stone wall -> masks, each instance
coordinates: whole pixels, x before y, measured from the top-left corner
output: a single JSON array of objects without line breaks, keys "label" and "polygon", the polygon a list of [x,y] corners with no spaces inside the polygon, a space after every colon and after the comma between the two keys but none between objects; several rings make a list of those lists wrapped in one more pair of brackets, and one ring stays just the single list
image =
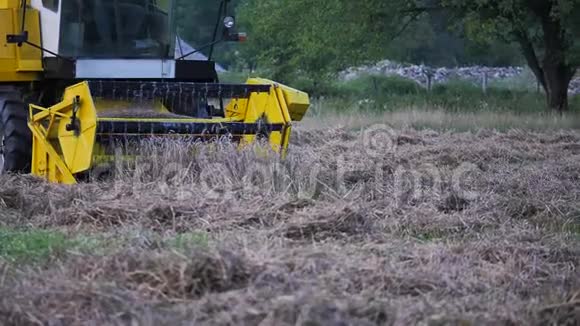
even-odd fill
[{"label": "stone wall", "polygon": [[[523,67],[489,67],[479,66],[448,68],[434,68],[421,65],[410,65],[402,64],[388,60],[383,60],[374,65],[349,68],[340,74],[340,79],[348,81],[363,75],[372,75],[399,76],[413,80],[423,86],[427,86],[428,76],[431,76],[432,84],[436,84],[445,83],[451,80],[460,80],[469,81],[481,85],[484,83],[484,76],[487,76],[487,82],[512,79],[523,74],[525,70]],[[576,78],[571,84],[570,89],[570,94],[580,94],[580,78]],[[536,82],[533,77],[529,77],[529,81],[524,80],[524,82],[529,83],[530,87],[536,87]]]}]

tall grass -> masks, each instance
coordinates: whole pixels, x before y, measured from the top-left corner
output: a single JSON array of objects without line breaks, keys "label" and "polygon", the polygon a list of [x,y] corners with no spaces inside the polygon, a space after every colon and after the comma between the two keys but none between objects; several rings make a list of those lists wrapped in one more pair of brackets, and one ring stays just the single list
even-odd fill
[{"label": "tall grass", "polygon": [[[436,84],[431,91],[411,80],[396,76],[367,75],[348,81],[331,80],[316,83],[308,79],[294,81],[291,86],[308,92],[315,101],[326,103],[325,111],[344,112],[392,112],[404,110],[408,108],[430,111],[434,109],[454,113],[483,112],[510,112],[515,114],[524,113],[546,113],[546,103],[545,94],[537,91],[532,73],[526,72],[523,74],[509,79],[490,81],[489,86],[485,94],[480,86],[468,81],[458,80],[453,80],[443,84]],[[243,83],[250,75],[246,73],[233,72],[220,75],[221,81],[232,83]],[[580,112],[580,96],[570,97],[571,112]]]},{"label": "tall grass", "polygon": [[[545,95],[533,90],[524,88],[521,82],[515,83],[511,88],[509,82],[497,83],[491,83],[485,94],[480,86],[469,82],[456,80],[443,84],[436,84],[431,92],[413,81],[399,77],[379,76],[367,75],[351,81],[337,83],[333,91],[321,95],[326,98],[331,97],[337,97],[343,105],[335,109],[346,110],[361,108],[383,111],[395,111],[403,107],[428,108],[436,108],[451,112],[496,112],[533,113],[546,111],[546,104]],[[580,98],[574,96],[571,100],[572,111],[580,111]]]},{"label": "tall grass", "polygon": [[299,123],[302,129],[318,129],[322,127],[343,127],[351,129],[368,127],[372,125],[383,124],[398,128],[429,129],[460,131],[476,131],[482,129],[492,129],[503,131],[514,129],[523,129],[533,131],[561,130],[580,129],[580,117],[578,113],[570,113],[563,115],[554,115],[541,112],[525,113],[506,111],[496,111],[454,112],[442,107],[414,106],[403,106],[394,110],[382,111],[365,108],[354,109],[350,111],[337,109],[342,103],[334,99],[324,99],[315,101],[305,120]]}]

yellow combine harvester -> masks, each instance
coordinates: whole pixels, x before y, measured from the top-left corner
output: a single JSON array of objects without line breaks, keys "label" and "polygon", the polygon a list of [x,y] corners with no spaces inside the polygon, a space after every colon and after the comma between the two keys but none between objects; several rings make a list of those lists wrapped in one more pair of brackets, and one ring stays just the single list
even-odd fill
[{"label": "yellow combine harvester", "polygon": [[[307,93],[264,79],[251,79],[245,84],[219,84],[214,62],[208,59],[203,61],[185,60],[189,54],[175,55],[176,36],[174,18],[175,3],[171,0],[0,0],[0,137],[2,141],[2,156],[0,160],[3,172],[31,172],[52,182],[77,183],[77,177],[90,171],[101,158],[111,155],[110,149],[120,141],[137,140],[149,137],[185,136],[189,139],[211,140],[226,136],[242,143],[251,143],[259,137],[266,137],[274,149],[284,154],[288,145],[292,121],[300,121],[310,106]],[[228,0],[219,2],[219,18],[210,47],[222,41],[239,41],[246,37],[241,33],[234,33],[235,19],[227,14]]]}]

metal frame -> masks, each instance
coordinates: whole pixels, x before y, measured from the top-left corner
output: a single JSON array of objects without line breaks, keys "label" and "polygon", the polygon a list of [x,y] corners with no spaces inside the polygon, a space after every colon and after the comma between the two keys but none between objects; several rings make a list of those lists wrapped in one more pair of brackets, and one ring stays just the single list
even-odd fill
[{"label": "metal frame", "polygon": [[[95,104],[90,86],[98,88],[100,84],[93,82],[83,82],[69,87],[65,90],[62,102],[48,108],[30,104],[30,118],[29,127],[33,134],[33,152],[32,173],[51,182],[70,184],[76,183],[75,175],[90,170],[96,161],[106,159],[108,153],[101,151],[109,138],[114,142],[119,139],[140,139],[144,137],[173,137],[185,136],[186,138],[213,139],[228,135],[239,142],[242,148],[254,142],[263,131],[266,135],[272,149],[284,157],[288,148],[293,116],[298,120],[309,105],[308,95],[283,85],[262,79],[249,79],[247,85],[230,85],[230,91],[234,92],[238,89],[245,90],[245,96],[231,100],[224,109],[226,117],[203,119],[183,117],[138,118],[136,114],[118,118],[99,118],[99,110]],[[209,92],[217,92],[221,85],[184,83],[183,87],[194,89],[205,89]],[[168,86],[178,87],[175,83]]]}]

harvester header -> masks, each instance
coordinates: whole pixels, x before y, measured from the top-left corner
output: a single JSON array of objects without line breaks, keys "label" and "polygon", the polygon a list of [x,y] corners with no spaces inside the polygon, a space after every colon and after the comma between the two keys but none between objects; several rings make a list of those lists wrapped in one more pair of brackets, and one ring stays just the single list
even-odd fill
[{"label": "harvester header", "polygon": [[[264,80],[250,79],[247,84],[235,85],[231,84],[171,83],[150,83],[143,86],[131,81],[107,83],[100,81],[83,82],[66,88],[62,102],[47,108],[30,104],[30,118],[29,127],[33,135],[32,173],[50,181],[69,184],[76,183],[76,175],[88,172],[96,163],[114,159],[114,149],[121,143],[124,147],[129,143],[138,145],[140,140],[150,138],[186,136],[188,140],[199,140],[206,141],[217,140],[225,136],[243,145],[251,143],[260,137],[268,141],[272,149],[284,155],[288,147],[292,121],[299,121],[308,108],[308,95],[283,85]],[[210,107],[223,115],[206,118],[199,118],[171,113],[162,103],[166,101],[183,101],[194,106],[200,102],[207,103],[211,97],[224,106],[218,108]],[[119,106],[110,108],[111,103]],[[228,102],[223,104],[226,97]]]},{"label": "harvester header", "polygon": [[121,144],[138,145],[141,140],[149,138],[172,138],[181,137],[192,140],[211,141],[225,137],[243,146],[259,139],[266,139],[273,150],[285,155],[289,144],[292,122],[301,120],[309,107],[309,96],[305,93],[267,79],[252,78],[244,84],[224,84],[219,82],[212,55],[218,42],[245,40],[245,34],[236,32],[235,19],[228,12],[228,0],[216,1],[216,24],[211,42],[194,51],[208,50],[208,60],[186,60],[192,53],[176,53],[175,0],[59,0],[53,1],[31,0],[0,0],[0,138],[2,142],[2,172],[30,172],[52,182],[74,183],[100,163],[112,160],[116,148]]}]

